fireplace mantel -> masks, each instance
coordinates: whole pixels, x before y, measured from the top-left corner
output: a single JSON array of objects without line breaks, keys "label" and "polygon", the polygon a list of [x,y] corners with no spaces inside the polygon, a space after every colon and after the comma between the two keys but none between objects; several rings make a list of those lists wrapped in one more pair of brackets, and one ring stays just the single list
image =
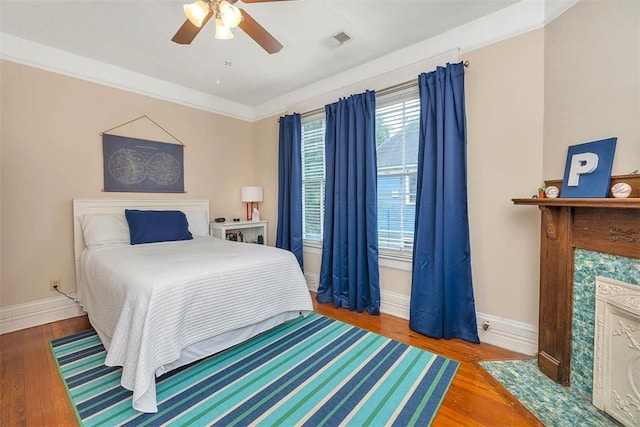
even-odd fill
[{"label": "fireplace mantel", "polygon": [[[633,186],[632,198],[624,199],[605,198],[595,199],[560,198],[554,199],[512,199],[513,204],[538,206],[541,212],[540,273],[539,329],[538,336],[538,366],[543,373],[560,384],[569,385],[571,356],[571,332],[573,288],[574,249],[579,248],[633,258],[640,259],[640,198],[637,193],[640,188],[640,175],[622,177]],[[556,185],[557,181],[547,181],[547,185]],[[616,181],[618,177],[612,177],[612,183]]]},{"label": "fireplace mantel", "polygon": [[557,198],[553,199],[549,198],[535,199],[523,199],[512,199],[514,204],[523,205],[533,205],[550,207],[555,206],[578,207],[604,208],[625,209],[640,209],[640,198],[627,198],[623,199],[609,198]]}]

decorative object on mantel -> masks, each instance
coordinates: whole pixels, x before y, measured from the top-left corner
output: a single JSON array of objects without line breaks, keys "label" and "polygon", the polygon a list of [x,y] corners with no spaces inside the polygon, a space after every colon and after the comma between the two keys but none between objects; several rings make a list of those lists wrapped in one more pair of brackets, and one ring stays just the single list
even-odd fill
[{"label": "decorative object on mantel", "polygon": [[546,194],[545,195],[546,187],[547,186],[539,186],[537,190],[537,198],[545,198]]},{"label": "decorative object on mantel", "polygon": [[[619,175],[615,175],[611,176],[610,183],[611,188],[616,184],[621,182],[629,184],[631,188],[631,192],[629,198],[631,199],[635,198],[640,200],[640,175],[635,170],[632,174]],[[555,180],[545,180],[546,186],[555,186],[559,188],[562,186],[562,179],[557,179]],[[610,189],[607,197],[611,199],[615,199]]]},{"label": "decorative object on mantel", "polygon": [[614,184],[611,188],[611,192],[614,198],[628,198],[630,195],[632,190],[630,185],[626,183],[622,182]]},{"label": "decorative object on mantel", "polygon": [[606,139],[570,146],[568,150],[562,187],[561,198],[591,198],[606,197],[609,187],[617,137]]},{"label": "decorative object on mantel", "polygon": [[[100,133],[103,143],[103,154],[104,192],[137,192],[160,193],[184,193],[184,144],[165,129],[147,116],[144,115]],[[168,143],[109,134],[108,132],[144,118],[147,119],[178,142],[178,144]]]},{"label": "decorative object on mantel", "polygon": [[552,198],[550,199],[557,198],[559,194],[559,190],[558,187],[554,186],[548,186],[545,191],[545,194],[547,198]]}]

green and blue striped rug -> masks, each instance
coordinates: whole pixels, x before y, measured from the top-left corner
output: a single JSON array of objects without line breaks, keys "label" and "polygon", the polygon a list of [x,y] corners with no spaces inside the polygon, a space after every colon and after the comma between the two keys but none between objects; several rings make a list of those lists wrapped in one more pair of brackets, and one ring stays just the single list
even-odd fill
[{"label": "green and blue striped rug", "polygon": [[426,426],[431,423],[450,385],[458,366],[456,362],[332,319],[313,313],[286,323],[235,347],[157,378],[158,414],[142,414],[131,408],[132,393],[120,386],[120,368],[104,366],[105,351],[94,330],[51,341],[51,347],[81,425],[221,425],[303,426],[368,425]]}]

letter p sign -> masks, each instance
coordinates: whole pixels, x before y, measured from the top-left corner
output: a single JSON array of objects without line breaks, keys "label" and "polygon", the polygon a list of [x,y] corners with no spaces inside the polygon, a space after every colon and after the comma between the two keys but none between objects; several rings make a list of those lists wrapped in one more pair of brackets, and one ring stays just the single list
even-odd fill
[{"label": "letter p sign", "polygon": [[577,187],[579,184],[580,175],[585,174],[589,174],[595,171],[598,166],[598,162],[599,158],[597,154],[590,152],[586,152],[584,153],[576,154],[571,157],[570,167],[567,185],[571,187]]},{"label": "letter p sign", "polygon": [[560,197],[567,198],[598,198],[607,197],[617,137],[607,139],[569,146],[565,167],[564,177]]}]

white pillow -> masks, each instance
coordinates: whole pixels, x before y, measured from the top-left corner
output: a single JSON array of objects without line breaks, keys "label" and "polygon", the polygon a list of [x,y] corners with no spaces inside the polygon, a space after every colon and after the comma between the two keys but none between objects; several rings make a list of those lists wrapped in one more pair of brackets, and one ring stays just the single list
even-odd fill
[{"label": "white pillow", "polygon": [[129,227],[124,214],[89,214],[79,217],[80,224],[81,224],[86,247],[107,244],[122,243],[129,244],[130,240]]},{"label": "white pillow", "polygon": [[204,211],[189,211],[184,213],[187,216],[188,228],[191,233],[193,237],[205,236],[209,236],[209,225],[207,213]]}]

